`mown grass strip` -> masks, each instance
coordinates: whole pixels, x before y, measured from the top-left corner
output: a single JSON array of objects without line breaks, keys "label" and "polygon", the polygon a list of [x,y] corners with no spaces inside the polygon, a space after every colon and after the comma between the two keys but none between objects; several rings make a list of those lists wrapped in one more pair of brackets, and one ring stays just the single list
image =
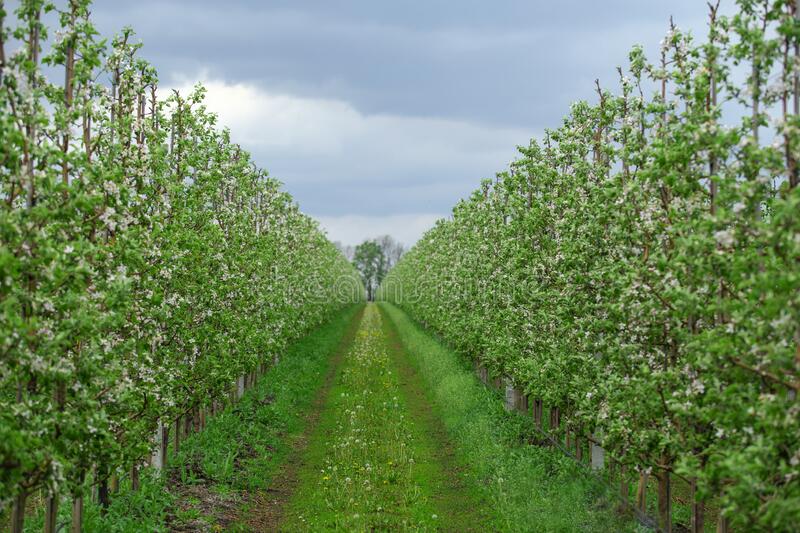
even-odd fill
[{"label": "mown grass strip", "polygon": [[290,510],[280,530],[297,531],[342,530],[347,531],[402,530],[437,530],[441,519],[434,495],[443,482],[444,475],[422,428],[408,410],[398,374],[389,355],[380,315],[375,305],[369,305],[351,351],[347,354],[318,428],[310,442],[301,477],[301,484],[290,505]]},{"label": "mown grass strip", "polygon": [[429,462],[423,466],[430,470],[431,493],[440,515],[438,526],[444,531],[473,532],[491,531],[493,524],[491,506],[480,487],[469,474],[468,466],[458,459],[452,440],[449,436],[436,409],[432,404],[423,378],[407,353],[391,320],[383,314],[382,326],[391,360],[399,375],[402,395],[410,416],[414,419],[416,428],[421,432],[420,445],[425,447]]},{"label": "mown grass strip", "polygon": [[499,395],[484,387],[473,375],[470,365],[455,353],[442,345],[411,320],[402,310],[388,303],[380,303],[382,313],[390,320],[410,359],[422,377],[432,404],[453,444],[457,461],[470,466],[466,471],[470,481],[480,487],[493,513],[491,529],[499,531],[537,531],[546,532],[599,531],[629,531],[635,529],[634,525],[614,512],[613,503],[602,485],[557,451],[527,444],[533,430],[531,420],[505,411]]}]

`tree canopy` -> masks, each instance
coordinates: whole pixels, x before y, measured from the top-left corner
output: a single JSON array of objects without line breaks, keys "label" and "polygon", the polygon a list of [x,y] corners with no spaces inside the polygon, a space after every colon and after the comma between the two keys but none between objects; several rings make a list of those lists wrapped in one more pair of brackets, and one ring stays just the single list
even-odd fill
[{"label": "tree canopy", "polygon": [[391,269],[403,255],[405,249],[402,243],[396,242],[389,234],[373,239],[367,240],[355,247],[352,262],[360,274],[367,292],[367,297],[370,301],[374,300],[375,291]]}]

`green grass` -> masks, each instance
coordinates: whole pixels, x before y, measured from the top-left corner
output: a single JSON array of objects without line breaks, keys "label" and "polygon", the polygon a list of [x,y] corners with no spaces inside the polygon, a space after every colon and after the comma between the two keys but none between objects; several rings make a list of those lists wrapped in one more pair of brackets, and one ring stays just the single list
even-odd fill
[{"label": "green grass", "polygon": [[[133,492],[123,480],[120,492],[112,496],[111,506],[103,516],[97,504],[86,501],[84,530],[88,532],[155,532],[168,530],[167,524],[193,531],[205,525],[213,530],[236,528],[248,495],[268,487],[291,451],[294,438],[304,430],[304,420],[325,377],[331,358],[361,306],[353,306],[292,345],[282,357],[241,400],[209,420],[205,430],[190,436],[181,444],[180,455],[171,458],[167,476],[157,476],[146,470],[142,474],[140,491]],[[26,520],[26,531],[42,531],[43,517],[39,515]],[[59,523],[70,523],[70,505],[65,500],[60,507]]]},{"label": "green grass", "polygon": [[438,463],[432,459],[431,444],[415,419],[409,416],[399,377],[390,359],[379,313],[374,305],[369,305],[354,343],[346,354],[317,429],[311,437],[304,459],[304,464],[298,473],[299,486],[291,501],[282,530],[293,531],[343,530],[348,531],[398,530],[436,530],[441,516],[431,493],[444,475]]},{"label": "green grass", "polygon": [[549,448],[529,445],[524,442],[533,431],[531,421],[514,413],[506,413],[500,395],[483,386],[476,378],[467,362],[431,337],[398,308],[388,303],[380,303],[381,311],[391,322],[411,361],[422,378],[432,404],[454,446],[456,458],[467,467],[468,482],[480,488],[493,513],[491,530],[506,531],[572,532],[577,531],[629,531],[638,529],[633,523],[616,515],[603,485],[559,452]]},{"label": "green grass", "polygon": [[[182,530],[252,531],[252,519],[264,505],[258,496],[287,476],[296,480],[283,489],[293,494],[283,511],[283,530],[543,531],[633,531],[637,526],[617,516],[601,482],[557,451],[525,443],[533,433],[532,420],[505,411],[499,394],[483,386],[474,376],[468,362],[436,341],[396,307],[368,305],[365,318],[331,382],[325,378],[339,359],[347,329],[352,329],[360,307],[352,308],[296,343],[241,401],[209,420],[206,430],[186,438],[166,477],[143,471],[140,491],[131,492],[125,479],[104,516],[92,502],[86,502],[85,531],[122,532]],[[306,416],[315,412],[319,422],[309,436]],[[42,517],[28,519],[27,530],[42,530]],[[62,503],[59,523],[69,522],[69,504]],[[308,439],[305,451],[293,454],[293,449]]]}]

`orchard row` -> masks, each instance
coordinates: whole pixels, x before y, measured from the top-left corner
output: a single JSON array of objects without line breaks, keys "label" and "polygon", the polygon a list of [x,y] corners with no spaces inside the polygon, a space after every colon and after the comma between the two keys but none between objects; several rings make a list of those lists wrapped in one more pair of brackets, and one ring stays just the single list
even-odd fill
[{"label": "orchard row", "polygon": [[[48,528],[53,528],[58,502],[70,495],[78,505],[91,485],[107,486],[109,478],[136,471],[153,454],[156,430],[225,396],[242,376],[251,376],[294,339],[348,303],[362,298],[363,288],[352,267],[286,193],[235,144],[204,107],[202,86],[187,94],[160,94],[155,69],[139,57],[129,29],[109,43],[100,39],[89,17],[89,0],[70,0],[61,12],[43,0],[21,0],[14,14],[2,12],[0,43],[0,320],[0,507],[14,504],[13,530],[21,530],[27,497],[42,488],[48,496]],[[42,22],[54,18],[56,34]]]},{"label": "orchard row", "polygon": [[556,412],[572,434],[599,441],[615,464],[658,478],[660,528],[671,529],[669,477],[682,479],[692,489],[692,531],[702,531],[708,502],[721,506],[720,532],[732,526],[745,530],[792,531],[800,521],[800,234],[800,190],[797,186],[800,151],[800,25],[796,0],[738,0],[736,14],[724,17],[712,6],[707,39],[700,43],[673,26],[664,40],[655,63],[647,60],[641,48],[632,49],[629,67],[620,70],[618,91],[597,86],[598,102],[574,104],[560,127],[523,147],[514,163],[455,207],[451,218],[439,222],[400,262],[381,285],[381,298],[393,301],[453,345]]}]

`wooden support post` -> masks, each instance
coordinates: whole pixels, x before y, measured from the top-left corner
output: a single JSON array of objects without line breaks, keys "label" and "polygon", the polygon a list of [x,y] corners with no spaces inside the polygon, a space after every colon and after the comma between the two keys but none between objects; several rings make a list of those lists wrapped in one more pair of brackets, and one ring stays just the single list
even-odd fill
[{"label": "wooden support post", "polygon": [[152,464],[155,469],[159,471],[167,468],[168,462],[169,434],[169,426],[164,424],[162,421],[159,421],[156,436],[157,447],[152,458]]},{"label": "wooden support post", "polygon": [[236,400],[240,399],[244,395],[245,389],[245,376],[243,375],[238,378],[237,383],[237,393]]},{"label": "wooden support post", "polygon": [[515,407],[515,390],[509,378],[504,378],[505,390],[505,407],[506,411],[513,411]]},{"label": "wooden support post", "polygon": [[575,433],[576,460],[579,462],[583,462],[583,445],[582,440],[580,437],[580,427]]},{"label": "wooden support post", "polygon": [[604,453],[605,455],[604,449],[595,442],[599,439],[597,434],[594,434],[592,440],[590,444],[591,466],[592,470],[601,470],[604,468],[605,460]]},{"label": "wooden support post", "polygon": [[534,420],[537,427],[540,431],[542,428],[543,400],[539,399],[534,399]]},{"label": "wooden support post", "polygon": [[730,526],[728,518],[720,514],[718,519],[717,526],[717,530],[716,528],[717,533],[730,533]]},{"label": "wooden support post", "polygon": [[81,494],[73,496],[72,507],[72,512],[71,533],[81,533],[83,529],[82,525],[83,523],[83,496]]},{"label": "wooden support post", "polygon": [[131,489],[134,491],[138,491],[140,487],[139,467],[135,462],[131,468]]},{"label": "wooden support post", "polygon": [[636,506],[645,514],[647,510],[646,505],[647,504],[646,497],[646,491],[649,475],[644,472],[640,472],[639,479],[637,487],[636,500]]}]

